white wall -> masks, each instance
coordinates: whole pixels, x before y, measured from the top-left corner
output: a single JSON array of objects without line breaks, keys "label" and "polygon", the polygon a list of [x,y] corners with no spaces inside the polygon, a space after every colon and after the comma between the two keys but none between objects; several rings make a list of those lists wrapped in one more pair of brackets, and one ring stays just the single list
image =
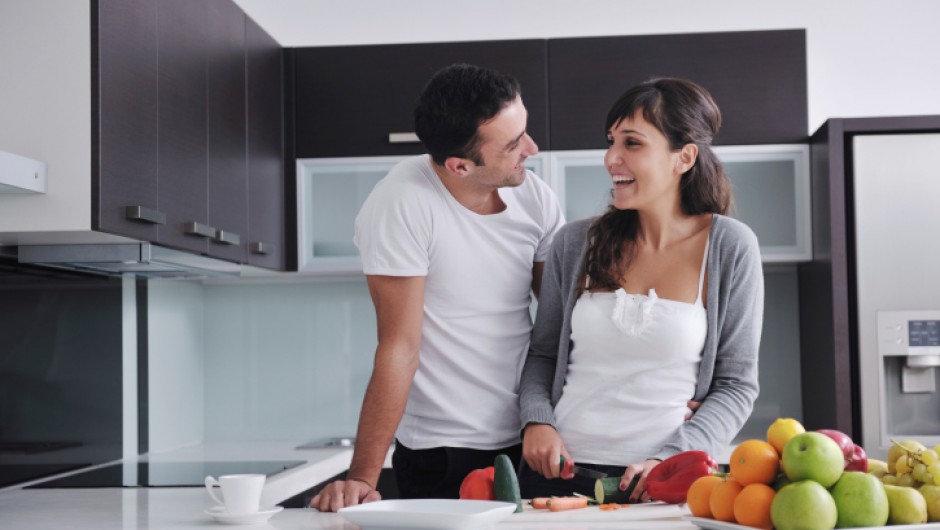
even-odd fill
[{"label": "white wall", "polygon": [[940,3],[935,0],[908,0],[887,3],[874,0],[710,0],[706,3],[689,0],[476,0],[472,2],[453,0],[402,0],[391,2],[364,0],[234,0],[285,47],[306,46],[625,35],[806,28],[807,32],[809,123],[809,134],[829,118],[923,114],[940,114],[940,29]]},{"label": "white wall", "polygon": [[0,194],[0,244],[17,244],[15,236],[4,237],[4,232],[29,231],[89,230],[91,225],[91,95],[90,8],[88,0],[1,0],[0,5],[0,149],[47,163],[48,190],[46,194]]}]

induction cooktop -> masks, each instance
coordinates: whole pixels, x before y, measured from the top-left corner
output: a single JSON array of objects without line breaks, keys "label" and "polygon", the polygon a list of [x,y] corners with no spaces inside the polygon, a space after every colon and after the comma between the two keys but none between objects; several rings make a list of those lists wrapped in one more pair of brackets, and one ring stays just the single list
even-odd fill
[{"label": "induction cooktop", "polygon": [[306,463],[302,461],[198,461],[194,462],[157,462],[119,463],[28,486],[24,489],[65,488],[127,487],[183,487],[196,486],[203,487],[206,475],[216,477],[229,474],[264,474],[270,476],[282,471]]}]

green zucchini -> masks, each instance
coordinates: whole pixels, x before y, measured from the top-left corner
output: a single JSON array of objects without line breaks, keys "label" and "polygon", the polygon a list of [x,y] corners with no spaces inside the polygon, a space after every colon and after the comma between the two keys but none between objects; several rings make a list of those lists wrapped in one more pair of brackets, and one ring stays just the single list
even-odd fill
[{"label": "green zucchini", "polygon": [[597,479],[595,483],[595,498],[597,502],[601,504],[614,503],[622,504],[629,503],[629,498],[640,476],[638,473],[631,482],[625,491],[620,491],[619,486],[621,479],[620,477],[612,477]]},{"label": "green zucchini", "polygon": [[516,507],[515,513],[519,513],[523,511],[523,507],[518,479],[515,470],[509,457],[504,454],[499,454],[495,460],[494,467],[495,471],[494,480],[494,500],[515,503]]}]

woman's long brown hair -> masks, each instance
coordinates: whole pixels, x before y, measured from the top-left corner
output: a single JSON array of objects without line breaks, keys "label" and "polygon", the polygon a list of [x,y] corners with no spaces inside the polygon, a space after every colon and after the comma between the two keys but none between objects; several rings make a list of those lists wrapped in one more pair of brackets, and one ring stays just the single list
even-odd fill
[{"label": "woman's long brown hair", "polygon": [[[605,134],[616,124],[640,111],[644,119],[666,136],[672,150],[678,150],[691,142],[698,147],[698,155],[693,166],[680,177],[680,199],[682,211],[689,215],[712,213],[726,214],[733,204],[731,185],[722,165],[711,148],[711,141],[720,128],[721,116],[717,105],[705,89],[691,81],[674,78],[658,78],[645,82],[630,89],[617,100],[608,113],[605,125]],[[636,255],[636,244],[640,223],[636,210],[619,210],[612,205],[590,227],[588,233],[589,244],[579,283],[579,296],[586,288],[590,277],[590,290],[617,290]]]}]

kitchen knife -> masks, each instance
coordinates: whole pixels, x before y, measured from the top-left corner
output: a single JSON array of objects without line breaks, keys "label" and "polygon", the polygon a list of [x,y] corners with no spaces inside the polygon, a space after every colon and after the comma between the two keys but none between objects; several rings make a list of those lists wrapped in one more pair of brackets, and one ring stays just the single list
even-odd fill
[{"label": "kitchen knife", "polygon": [[562,475],[567,475],[568,472],[588,478],[599,479],[605,478],[608,476],[606,473],[581,467],[575,466],[573,462],[562,457],[560,458],[560,466]]}]

